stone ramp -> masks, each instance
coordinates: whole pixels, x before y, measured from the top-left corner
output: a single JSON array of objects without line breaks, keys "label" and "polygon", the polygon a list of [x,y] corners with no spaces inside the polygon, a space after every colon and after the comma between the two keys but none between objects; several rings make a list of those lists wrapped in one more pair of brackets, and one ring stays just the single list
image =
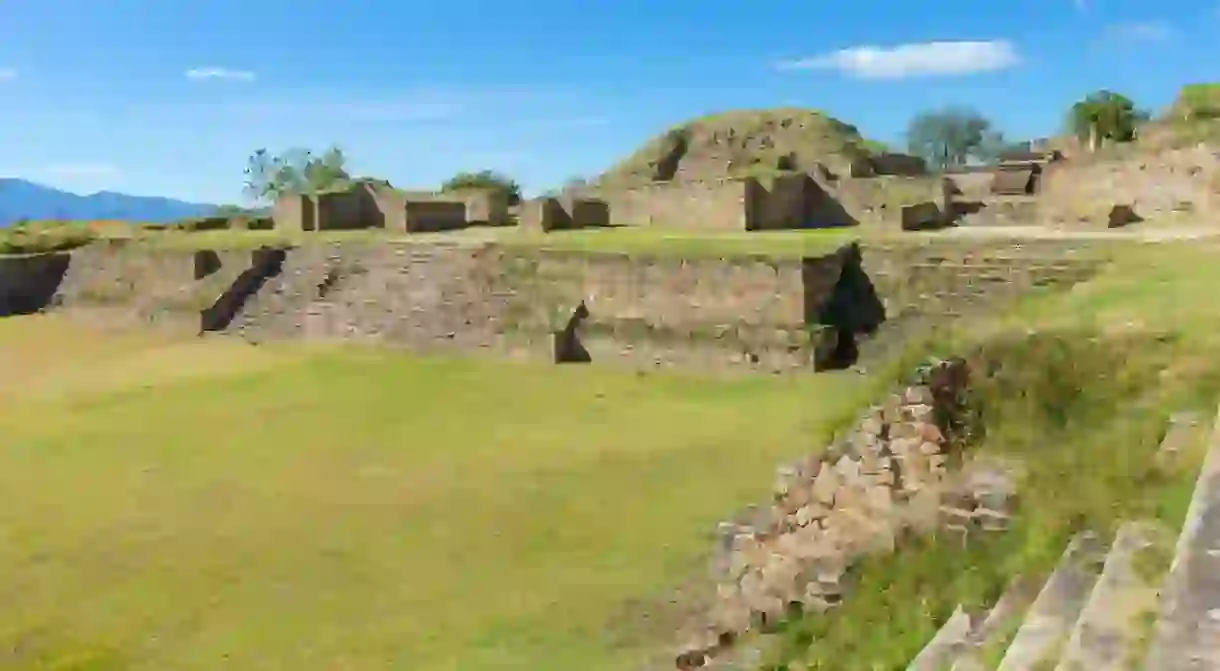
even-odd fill
[{"label": "stone ramp", "polygon": [[1173,561],[1162,591],[1159,615],[1144,668],[1159,671],[1191,671],[1220,668],[1220,414],[1209,438],[1208,451],[1193,494],[1182,531],[1176,546]]},{"label": "stone ramp", "polygon": [[1078,620],[1056,669],[1060,671],[1125,671],[1138,667],[1156,610],[1158,585],[1164,574],[1157,557],[1168,557],[1172,547],[1172,534],[1155,522],[1128,522],[1120,527],[1101,574]]},{"label": "stone ramp", "polygon": [[1035,671],[1057,657],[1066,643],[1100,574],[1106,550],[1105,541],[1095,532],[1083,532],[1071,540],[1058,565],[1035,600],[999,666],[998,671]]}]

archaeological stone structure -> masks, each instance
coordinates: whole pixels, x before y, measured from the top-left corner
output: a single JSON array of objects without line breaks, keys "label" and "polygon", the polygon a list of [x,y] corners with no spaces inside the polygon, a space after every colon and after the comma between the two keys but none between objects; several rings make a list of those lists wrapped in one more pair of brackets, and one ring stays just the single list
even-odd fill
[{"label": "archaeological stone structure", "polygon": [[921,370],[913,382],[867,410],[857,423],[825,452],[779,467],[771,499],[720,525],[713,561],[717,584],[716,595],[707,612],[690,624],[675,655],[677,669],[698,669],[731,647],[739,636],[800,613],[829,611],[850,595],[850,566],[864,555],[894,551],[905,531],[926,532],[937,529],[965,538],[1007,529],[1016,492],[1008,472],[986,462],[966,459],[975,427],[967,399],[970,371],[964,360],[937,361]]},{"label": "archaeological stone structure", "polygon": [[457,229],[475,225],[503,226],[509,222],[507,195],[492,189],[475,189],[444,193],[398,190],[387,183],[373,180],[360,180],[334,190],[313,194],[284,194],[275,201],[272,215],[276,229],[288,231],[310,231],[368,229],[382,229],[400,233],[431,232]]},{"label": "archaeological stone structure", "polygon": [[[864,177],[839,177],[817,170],[768,176],[657,182],[584,187],[569,194],[574,198],[595,200],[606,204],[609,225],[720,231],[745,231],[853,226],[865,224],[904,228],[935,228],[947,224],[954,192],[942,178],[925,175],[871,175]],[[581,222],[569,216],[570,227],[580,227]],[[543,211],[556,205],[530,205]],[[530,226],[539,227],[532,222],[540,215],[532,215]]]},{"label": "archaeological stone structure", "polygon": [[[110,242],[45,256],[0,258],[0,303],[13,312],[59,309],[107,326],[151,325],[195,332],[220,332],[258,341],[282,339],[353,339],[427,351],[440,350],[555,360],[558,339],[576,340],[594,364],[781,373],[841,367],[885,352],[930,323],[997,306],[1041,287],[1068,286],[1091,276],[1106,258],[1101,249],[1060,241],[849,244],[807,257],[717,256],[572,252],[492,243],[351,242],[242,250],[181,251]],[[586,311],[585,318],[572,322],[576,310]]]}]

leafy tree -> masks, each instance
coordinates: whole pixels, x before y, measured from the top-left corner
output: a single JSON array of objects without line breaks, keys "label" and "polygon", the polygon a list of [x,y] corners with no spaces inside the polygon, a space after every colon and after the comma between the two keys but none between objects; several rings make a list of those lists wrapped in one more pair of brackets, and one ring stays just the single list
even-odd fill
[{"label": "leafy tree", "polygon": [[477,172],[461,172],[442,183],[441,191],[446,192],[470,189],[496,189],[504,192],[510,205],[518,205],[521,199],[521,190],[519,185],[512,179],[493,170],[485,170]]},{"label": "leafy tree", "polygon": [[1105,90],[1101,90],[1090,94],[1073,105],[1069,112],[1068,123],[1071,132],[1088,144],[1090,150],[1095,150],[1106,142],[1131,142],[1135,137],[1138,124],[1150,118],[1147,113],[1136,109],[1132,100],[1120,94]]},{"label": "leafy tree", "polygon": [[909,152],[925,159],[930,166],[942,170],[976,161],[988,161],[994,159],[1005,146],[1002,135],[992,129],[991,122],[975,111],[967,108],[948,107],[943,109],[919,113],[909,122],[906,135]]},{"label": "leafy tree", "polygon": [[340,149],[333,146],[318,157],[308,150],[297,148],[291,149],[278,155],[272,154],[265,149],[259,149],[249,157],[245,171],[245,194],[256,202],[272,200],[284,193],[314,193],[334,187],[351,179],[345,168],[346,158]]}]

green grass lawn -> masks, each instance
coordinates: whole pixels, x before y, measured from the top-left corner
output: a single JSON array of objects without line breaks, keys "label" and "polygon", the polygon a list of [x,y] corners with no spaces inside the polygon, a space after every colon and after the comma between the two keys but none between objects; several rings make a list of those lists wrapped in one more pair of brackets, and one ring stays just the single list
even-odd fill
[{"label": "green grass lawn", "polygon": [[[617,631],[631,603],[657,601],[701,566],[715,522],[766,496],[776,463],[821,449],[828,429],[865,401],[881,374],[709,380],[671,375],[640,375],[603,368],[417,358],[369,349],[286,345],[251,347],[220,339],[185,341],[145,334],[101,335],[48,316],[0,319],[0,668],[93,671],[185,669],[624,669],[639,651],[618,642],[668,643],[664,625]],[[1148,456],[1168,410],[1215,407],[1220,268],[1215,251],[1196,244],[1126,252],[1103,278],[1061,296],[1032,299],[992,321],[972,322],[949,347],[966,347],[1033,328],[1062,334],[992,345],[988,355],[1014,363],[981,391],[993,403],[994,431],[985,447],[1031,459],[1022,521],[1012,535],[967,557],[933,544],[866,565],[860,589],[834,618],[806,622],[788,636],[790,657],[813,660],[893,661],[914,647],[956,601],[990,593],[1003,577],[1056,558],[1060,539],[1081,523],[1110,524],[1122,513],[1180,517],[1190,477],[1146,480]]]},{"label": "green grass lawn", "polygon": [[[633,651],[613,647],[622,634],[605,628],[628,601],[662,596],[710,547],[708,532],[717,521],[764,495],[776,461],[818,448],[826,421],[853,405],[865,382],[857,375],[723,381],[481,361],[418,359],[361,349],[234,348],[227,342],[190,343],[79,333],[50,317],[0,320],[0,347],[13,374],[0,393],[0,604],[0,667],[52,669],[618,669]],[[20,662],[3,656],[20,641]]]}]

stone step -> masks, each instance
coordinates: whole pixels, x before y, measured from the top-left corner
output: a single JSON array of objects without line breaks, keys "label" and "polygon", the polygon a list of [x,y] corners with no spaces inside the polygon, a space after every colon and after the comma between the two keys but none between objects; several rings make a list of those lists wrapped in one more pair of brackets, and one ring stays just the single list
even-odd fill
[{"label": "stone step", "polygon": [[1009,637],[1015,634],[1016,629],[1027,610],[1038,595],[1041,583],[1032,577],[1026,576],[1019,576],[1012,581],[980,625],[972,633],[967,642],[966,648],[953,664],[951,671],[988,671],[987,656],[1001,646],[1006,646]]},{"label": "stone step", "polygon": [[950,617],[907,667],[907,671],[940,671],[950,666],[967,648],[972,632],[980,625],[983,618],[972,614],[959,605]]},{"label": "stone step", "polygon": [[1164,576],[1172,550],[1173,536],[1156,522],[1128,522],[1121,526],[1105,562],[1103,570],[1079,618],[1056,671],[1126,671],[1135,667],[1146,651],[1145,647],[1156,612],[1159,585]]},{"label": "stone step", "polygon": [[1071,540],[1059,563],[1036,598],[999,666],[997,671],[1033,671],[1050,660],[1056,659],[1067,640],[1101,571],[1106,551],[1106,543],[1094,532],[1083,532]]},{"label": "stone step", "polygon": [[1207,455],[1196,483],[1183,528],[1177,542],[1170,570],[1162,589],[1159,615],[1144,668],[1159,671],[1179,671],[1220,668],[1220,415],[1218,415],[1209,438]]}]

